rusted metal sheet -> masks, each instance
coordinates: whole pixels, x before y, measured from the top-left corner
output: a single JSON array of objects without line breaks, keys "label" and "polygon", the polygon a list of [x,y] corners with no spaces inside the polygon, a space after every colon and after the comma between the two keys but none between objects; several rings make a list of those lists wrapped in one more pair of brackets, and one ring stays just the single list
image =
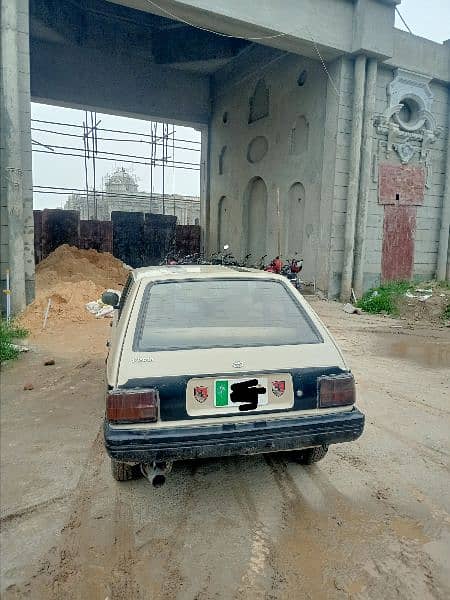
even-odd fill
[{"label": "rusted metal sheet", "polygon": [[176,230],[176,253],[182,256],[190,255],[200,253],[200,225],[177,225]]},{"label": "rusted metal sheet", "polygon": [[144,222],[143,245],[143,266],[152,265],[158,265],[162,262],[173,247],[177,220],[177,216],[150,213],[146,213]]},{"label": "rusted metal sheet", "polygon": [[35,233],[35,251],[36,261],[40,261],[61,244],[67,244],[81,248],[113,253],[118,258],[133,267],[155,264],[159,264],[174,247],[176,252],[182,255],[200,253],[200,226],[176,226],[177,216],[143,213],[112,211],[112,221],[79,220],[79,211],[52,209],[46,209],[42,211],[34,211]]},{"label": "rusted metal sheet", "polygon": [[144,223],[144,214],[139,212],[112,211],[111,216],[113,236],[113,255],[131,267],[136,268],[144,266],[143,251]]},{"label": "rusted metal sheet", "polygon": [[386,205],[384,211],[383,237],[382,256],[382,281],[397,280],[408,280],[412,279],[414,260],[414,242],[416,223],[416,210],[415,206],[392,206]]},{"label": "rusted metal sheet", "polygon": [[62,244],[68,244],[72,246],[78,246],[79,241],[80,225],[79,212],[74,210],[52,209],[44,209],[42,212],[42,259],[46,258],[50,253]]},{"label": "rusted metal sheet", "polygon": [[35,263],[38,264],[42,259],[42,210],[33,210],[34,226],[34,249]]},{"label": "rusted metal sheet", "polygon": [[79,248],[84,249],[93,249],[102,252],[108,252],[112,253],[113,248],[112,239],[112,221],[80,220],[80,233]]}]

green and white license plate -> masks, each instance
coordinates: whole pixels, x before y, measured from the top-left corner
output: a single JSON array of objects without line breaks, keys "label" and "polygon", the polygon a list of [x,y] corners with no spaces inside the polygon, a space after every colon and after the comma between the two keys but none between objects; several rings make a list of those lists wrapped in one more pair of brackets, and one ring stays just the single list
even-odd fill
[{"label": "green and white license plate", "polygon": [[[214,407],[225,407],[230,406],[237,407],[236,403],[231,400],[232,384],[239,383],[250,380],[247,378],[233,379],[217,379],[214,383]],[[258,406],[267,405],[268,403],[268,382],[267,378],[257,378],[257,384],[255,387],[266,390],[262,393],[258,394]]]},{"label": "green and white license plate", "polygon": [[231,378],[223,376],[194,378],[190,379],[186,387],[186,411],[189,416],[202,416],[207,417],[233,413],[245,415],[239,406],[248,402],[245,397],[237,402],[231,402],[231,388],[234,383],[246,382],[257,379],[257,386],[266,390],[258,395],[258,403],[256,408],[248,412],[287,410],[292,408],[294,403],[294,394],[291,374],[287,373],[272,373],[262,375],[249,375],[236,378]]}]

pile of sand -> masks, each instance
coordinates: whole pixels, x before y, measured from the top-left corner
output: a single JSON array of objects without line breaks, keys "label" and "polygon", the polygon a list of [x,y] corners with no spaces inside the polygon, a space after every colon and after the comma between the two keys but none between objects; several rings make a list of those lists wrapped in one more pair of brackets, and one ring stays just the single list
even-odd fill
[{"label": "pile of sand", "polygon": [[65,321],[80,322],[91,320],[93,316],[85,308],[86,303],[99,298],[104,290],[109,288],[121,290],[129,273],[121,261],[115,258],[109,253],[100,253],[94,250],[82,250],[65,244],[59,247],[38,265],[36,269],[36,297],[33,303],[28,306],[20,320],[21,324],[32,332],[42,329],[44,314],[50,298],[51,306],[49,313],[47,328],[51,329],[54,325]]}]

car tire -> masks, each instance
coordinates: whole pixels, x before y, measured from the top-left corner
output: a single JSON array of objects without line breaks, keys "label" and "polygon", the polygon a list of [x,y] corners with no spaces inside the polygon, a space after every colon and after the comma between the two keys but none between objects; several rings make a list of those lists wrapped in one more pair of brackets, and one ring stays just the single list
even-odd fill
[{"label": "car tire", "polygon": [[295,452],[295,459],[299,464],[306,465],[310,465],[323,459],[328,451],[328,445],[323,445],[317,447],[309,448]]},{"label": "car tire", "polygon": [[138,477],[138,471],[136,467],[123,462],[111,459],[111,471],[113,476],[116,481],[128,481],[134,479]]}]

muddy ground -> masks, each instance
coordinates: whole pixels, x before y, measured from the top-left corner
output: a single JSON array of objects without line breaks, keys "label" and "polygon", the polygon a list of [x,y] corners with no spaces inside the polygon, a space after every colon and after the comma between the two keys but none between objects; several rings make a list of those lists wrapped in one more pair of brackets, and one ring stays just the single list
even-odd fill
[{"label": "muddy ground", "polygon": [[[450,438],[449,409],[450,329],[420,327],[410,328],[403,322],[381,317],[346,315],[337,303],[312,300],[314,306],[338,340],[357,379],[360,407],[366,414],[366,430],[358,442],[333,446],[324,461],[310,467],[299,466],[285,454],[178,463],[163,488],[154,489],[144,480],[117,484],[112,478],[102,442],[104,344],[110,329],[107,320],[96,320],[41,334],[31,341],[34,350],[2,370],[1,501],[1,598],[108,600],[155,599],[331,599],[450,598]],[[55,366],[42,366],[47,357],[56,358]],[[31,383],[35,389],[23,391],[24,383]]]}]

